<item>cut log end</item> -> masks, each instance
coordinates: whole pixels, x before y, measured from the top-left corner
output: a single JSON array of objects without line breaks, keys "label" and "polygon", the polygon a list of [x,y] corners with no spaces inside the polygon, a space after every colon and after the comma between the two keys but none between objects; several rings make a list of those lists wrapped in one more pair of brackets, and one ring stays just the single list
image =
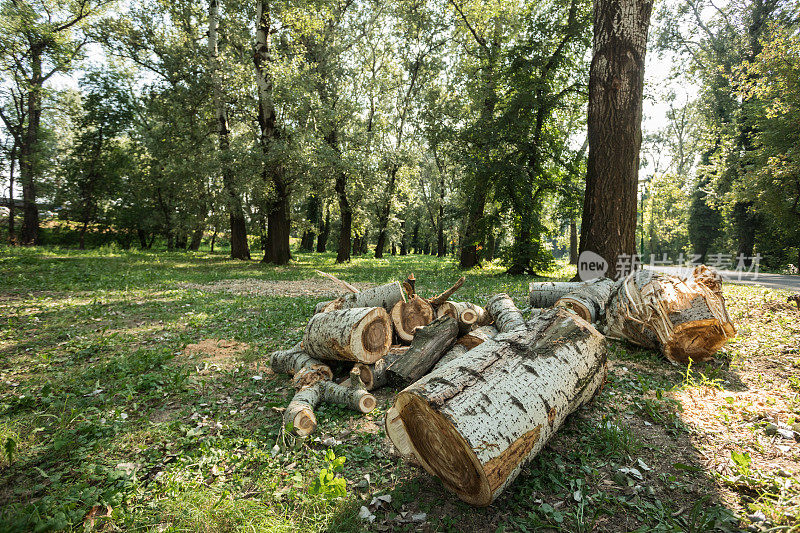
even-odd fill
[{"label": "cut log end", "polygon": [[375,397],[371,394],[365,394],[359,398],[359,402],[358,406],[360,412],[364,413],[368,413],[374,410],[377,406],[377,401]]},{"label": "cut log end", "polygon": [[425,326],[433,320],[434,316],[434,312],[432,306],[426,301],[416,296],[409,299],[408,302],[399,302],[392,308],[391,315],[392,321],[398,336],[402,341],[408,342],[412,341],[417,328]]},{"label": "cut log end", "polygon": [[[445,486],[465,501],[476,506],[488,506],[492,501],[492,490],[475,453],[462,436],[446,418],[430,406],[426,401],[412,393],[403,392],[398,397],[394,407],[405,430],[410,448],[428,471],[439,477]],[[392,417],[390,413],[387,417],[387,421],[397,417]]]},{"label": "cut log end", "polygon": [[303,409],[294,416],[292,420],[293,430],[294,434],[302,437],[307,436],[314,432],[317,426],[317,422],[314,414],[311,409]]}]

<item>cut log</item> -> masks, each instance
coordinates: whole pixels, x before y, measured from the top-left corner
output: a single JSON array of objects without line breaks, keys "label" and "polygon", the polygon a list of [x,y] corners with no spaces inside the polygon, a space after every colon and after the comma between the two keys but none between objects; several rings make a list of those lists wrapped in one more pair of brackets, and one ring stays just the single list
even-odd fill
[{"label": "cut log", "polygon": [[347,387],[328,381],[321,381],[296,393],[284,413],[284,424],[292,423],[293,433],[299,436],[307,436],[315,430],[317,423],[314,410],[321,400],[343,406],[362,413],[369,413],[378,405],[375,397],[365,390]]},{"label": "cut log", "polygon": [[481,344],[487,340],[494,338],[499,332],[495,327],[490,325],[491,326],[485,326],[475,329],[459,338],[456,343],[471,349]]},{"label": "cut log", "polygon": [[395,281],[387,284],[368,289],[355,293],[346,294],[332,301],[318,303],[315,307],[315,314],[328,312],[336,310],[344,309],[368,307],[383,307],[387,312],[391,312],[392,308],[397,302],[406,300],[404,291],[399,282]]},{"label": "cut log", "polygon": [[431,371],[432,372],[436,371],[443,366],[449,363],[469,351],[469,348],[460,343],[456,342],[439,360],[434,366]]},{"label": "cut log", "polygon": [[489,317],[485,310],[481,307],[468,302],[447,301],[440,305],[437,311],[437,317],[450,316],[458,321],[461,332],[464,333],[475,327],[488,323]]},{"label": "cut log", "polygon": [[412,272],[403,283],[402,285],[407,294],[408,298],[415,296],[415,278]]},{"label": "cut log", "polygon": [[327,380],[331,380],[333,376],[333,372],[329,366],[307,354],[302,348],[302,343],[298,343],[288,350],[277,351],[272,353],[270,359],[270,365],[273,371],[277,373],[284,373],[293,376],[293,383],[294,387],[300,389],[308,386],[318,381]]},{"label": "cut log", "polygon": [[416,381],[426,374],[441,357],[452,346],[458,335],[458,324],[452,317],[439,317],[428,325],[418,330],[408,350],[387,368],[389,384],[398,387],[404,387]]},{"label": "cut log", "polygon": [[319,359],[360,362],[370,364],[386,355],[391,345],[392,331],[391,322],[388,314],[383,307],[345,309],[316,314],[310,319],[306,328],[302,344],[303,350],[310,355]]},{"label": "cut log", "polygon": [[495,326],[500,333],[509,333],[514,331],[526,329],[526,325],[523,317],[511,298],[506,293],[500,293],[491,297],[486,307],[487,311],[494,320]]},{"label": "cut log", "polygon": [[529,303],[531,308],[551,308],[561,298],[587,284],[587,282],[531,282],[529,285]]},{"label": "cut log", "polygon": [[563,307],[576,313],[591,324],[602,320],[614,289],[616,282],[608,278],[600,278],[590,283],[583,284],[575,290],[560,298],[553,304],[558,307]]},{"label": "cut log", "polygon": [[401,346],[397,345],[392,347],[387,355],[383,358],[370,365],[366,365],[362,363],[358,363],[353,367],[359,370],[361,379],[366,389],[370,391],[386,385],[388,380],[387,367],[403,355],[409,348],[409,346]]},{"label": "cut log", "polygon": [[466,278],[462,276],[455,284],[440,294],[431,298],[427,301],[436,309],[450,298],[463,284]]},{"label": "cut log", "polygon": [[489,505],[516,477],[525,463],[534,457],[563,423],[567,416],[592,398],[605,379],[606,345],[604,337],[587,322],[563,309],[550,309],[532,321],[531,328],[500,335],[460,356],[399,393],[386,418],[386,432],[400,453],[412,455],[431,474],[440,478],[446,487],[468,503],[481,506]]},{"label": "cut log", "polygon": [[648,348],[660,350],[671,362],[686,363],[691,358],[694,363],[710,359],[716,352],[736,331],[726,309],[720,283],[705,269],[695,270],[696,274],[684,279],[679,277],[647,270],[634,271],[622,281],[615,293],[608,308],[605,332],[610,338],[623,339]]},{"label": "cut log", "polygon": [[400,301],[396,303],[391,312],[392,322],[399,339],[406,342],[411,342],[414,337],[415,330],[430,323],[434,318],[434,312],[432,307],[427,301],[419,297],[415,296],[406,301]]}]

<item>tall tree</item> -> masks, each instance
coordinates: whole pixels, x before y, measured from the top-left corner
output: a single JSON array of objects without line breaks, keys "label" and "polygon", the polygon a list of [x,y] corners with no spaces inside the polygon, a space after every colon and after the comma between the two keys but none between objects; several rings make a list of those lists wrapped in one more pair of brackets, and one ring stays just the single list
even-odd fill
[{"label": "tall tree", "polygon": [[4,0],[0,6],[0,56],[2,60],[0,67],[16,87],[16,93],[22,98],[26,113],[17,115],[17,120],[25,120],[12,126],[20,131],[19,146],[19,167],[23,201],[23,223],[20,238],[22,244],[37,244],[39,240],[39,217],[37,203],[37,181],[40,177],[39,166],[39,146],[45,84],[54,74],[69,72],[88,40],[81,32],[84,25],[108,4],[110,0],[70,0],[65,2],[54,0]]},{"label": "tall tree", "polygon": [[595,0],[593,56],[590,68],[588,116],[588,132],[589,148],[586,185],[581,231],[580,252],[590,250],[604,258],[609,264],[608,276],[614,277],[618,274],[617,263],[625,256],[633,256],[636,250],[635,237],[637,214],[637,189],[641,140],[642,98],[646,44],[652,6],[652,0]]}]

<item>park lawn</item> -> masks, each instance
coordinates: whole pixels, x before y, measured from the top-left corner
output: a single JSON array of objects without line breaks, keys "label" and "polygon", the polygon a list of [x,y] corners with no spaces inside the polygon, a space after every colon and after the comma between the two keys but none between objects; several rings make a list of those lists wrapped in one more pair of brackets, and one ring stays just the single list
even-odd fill
[{"label": "park lawn", "polygon": [[[445,289],[461,275],[453,263],[426,256],[389,257],[382,260],[358,258],[347,266],[335,265],[331,254],[300,254],[285,268],[230,260],[218,255],[2,248],[0,252],[0,509],[0,531],[58,530],[251,531],[524,531],[545,528],[568,531],[678,531],[733,530],[751,525],[750,515],[762,529],[797,530],[800,519],[800,443],[770,434],[769,422],[800,422],[800,316],[781,291],[726,285],[725,295],[740,332],[713,362],[688,368],[671,365],[656,354],[612,342],[608,381],[594,402],[572,415],[548,446],[491,507],[477,510],[457,500],[426,472],[395,457],[382,429],[382,418],[396,391],[379,391],[379,409],[363,417],[332,405],[318,408],[318,432],[304,443],[283,435],[280,410],[292,395],[287,377],[268,370],[268,353],[298,341],[315,302],[332,295],[330,283],[314,275],[319,268],[363,287],[416,274],[418,291],[427,296]],[[505,277],[498,265],[470,271],[459,297],[483,304],[491,293],[507,292],[524,308],[529,277]],[[311,489],[326,463],[326,450],[344,458],[345,498],[328,498]],[[360,507],[387,493],[392,503],[373,509],[377,519],[370,525],[357,518]],[[553,279],[568,279],[568,267],[546,274]],[[405,517],[425,512],[425,521],[411,523]]]}]

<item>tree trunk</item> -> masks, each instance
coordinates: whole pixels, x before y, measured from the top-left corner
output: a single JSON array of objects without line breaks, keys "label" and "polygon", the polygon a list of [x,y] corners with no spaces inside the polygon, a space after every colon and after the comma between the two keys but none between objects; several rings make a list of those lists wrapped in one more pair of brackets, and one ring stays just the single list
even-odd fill
[{"label": "tree trunk", "polygon": [[334,300],[326,302],[320,302],[315,308],[315,314],[333,311],[335,310],[368,307],[383,307],[389,314],[397,303],[406,300],[404,291],[399,282],[395,281],[387,284],[375,287],[358,292],[344,295]]},{"label": "tree trunk", "polygon": [[578,244],[577,229],[577,225],[574,219],[570,219],[569,227],[570,231],[569,252],[569,264],[577,265],[578,259]]},{"label": "tree trunk", "polygon": [[298,343],[290,349],[273,352],[270,359],[270,365],[273,371],[277,373],[284,373],[293,376],[293,384],[295,388],[301,389],[314,384],[318,381],[333,379],[333,373],[329,366],[316,359],[313,358],[304,351],[303,352],[302,343]]},{"label": "tree trunk", "polygon": [[17,154],[17,150],[18,144],[15,138],[11,151],[9,159],[9,199],[8,234],[9,244],[13,245],[16,244],[15,229],[15,215],[14,186],[15,177],[14,172]]},{"label": "tree trunk", "polygon": [[418,380],[427,373],[454,343],[458,334],[458,323],[450,317],[442,317],[421,328],[417,331],[411,344],[409,350],[388,367],[388,380],[391,385],[399,387],[405,387]]},{"label": "tree trunk", "polygon": [[459,323],[460,331],[464,333],[475,327],[486,324],[490,318],[484,308],[468,302],[445,301],[437,310],[437,317],[449,316],[455,319]]},{"label": "tree trunk", "polygon": [[304,351],[311,356],[323,360],[335,360],[361,362],[369,365],[387,354],[392,343],[392,332],[391,319],[383,307],[361,308],[342,309],[316,314],[309,321],[304,334],[302,345]]},{"label": "tree trunk", "polygon": [[313,251],[315,234],[313,230],[308,229],[303,232],[300,244],[299,251],[305,252],[309,252]]},{"label": "tree trunk", "polygon": [[137,228],[137,236],[139,240],[141,250],[142,249],[143,250],[148,248],[147,238],[147,234],[143,229],[139,228]]},{"label": "tree trunk", "polygon": [[491,297],[487,303],[486,310],[494,320],[495,326],[501,333],[508,333],[524,329],[527,327],[521,313],[516,306],[511,298],[506,293],[500,293]]},{"label": "tree trunk", "polygon": [[39,220],[38,207],[36,203],[36,182],[38,170],[38,155],[39,133],[41,116],[42,72],[42,55],[45,45],[40,43],[31,47],[31,78],[27,96],[28,116],[28,124],[21,141],[19,162],[23,201],[23,220],[20,241],[24,245],[34,245],[39,243]]},{"label": "tree trunk", "polygon": [[292,424],[294,433],[299,436],[307,436],[315,430],[317,425],[316,418],[313,411],[320,401],[324,401],[344,406],[362,413],[371,412],[377,405],[376,398],[364,390],[350,388],[328,381],[322,381],[298,391],[284,412],[284,424]]},{"label": "tree trunk", "polygon": [[386,415],[386,432],[400,453],[413,456],[429,473],[436,476],[461,499],[473,505],[488,506],[516,478],[523,466],[539,452],[565,421],[566,417],[591,399],[605,380],[607,349],[603,336],[579,317],[563,310],[550,310],[531,324],[532,328],[501,336],[469,351],[401,392]]},{"label": "tree trunk", "polygon": [[439,360],[434,366],[431,370],[431,372],[435,372],[445,365],[456,359],[469,351],[471,349],[466,346],[457,342],[439,359]]},{"label": "tree trunk", "polygon": [[590,68],[588,118],[588,135],[589,147],[586,184],[581,230],[580,252],[590,250],[604,258],[608,264],[608,277],[617,278],[617,261],[636,254],[635,233],[637,214],[637,191],[641,138],[642,94],[647,36],[653,1],[641,0],[596,0],[594,11],[594,54]]},{"label": "tree trunk", "polygon": [[223,101],[221,83],[219,77],[218,52],[217,46],[218,8],[218,0],[210,0],[209,9],[208,47],[213,95],[213,101],[216,117],[220,156],[222,164],[222,179],[230,223],[231,258],[246,260],[250,260],[250,254],[247,238],[246,222],[241,201],[237,193],[233,171],[229,163],[230,155],[230,148],[228,118],[226,107]]},{"label": "tree trunk", "polygon": [[319,253],[324,253],[326,250],[327,243],[330,233],[330,210],[331,209],[327,208],[324,222],[321,222],[320,232],[318,233],[316,250]]},{"label": "tree trunk", "polygon": [[289,244],[290,236],[289,192],[282,178],[273,177],[273,182],[278,198],[271,203],[268,215],[268,231],[267,248],[262,262],[280,265],[287,264],[291,259]]},{"label": "tree trunk", "polygon": [[610,338],[623,339],[647,348],[659,350],[671,361],[680,363],[705,361],[711,358],[716,352],[736,331],[727,311],[722,293],[721,277],[713,270],[701,265],[695,269],[692,275],[685,279],[648,270],[640,270],[630,274],[622,281],[607,310],[605,334]]},{"label": "tree trunk", "polygon": [[475,329],[464,335],[457,340],[456,344],[462,345],[469,349],[471,349],[481,344],[486,341],[494,338],[500,332],[493,326],[487,325]]},{"label": "tree trunk", "polygon": [[393,307],[391,311],[391,316],[395,331],[401,341],[410,342],[414,339],[416,328],[425,326],[432,322],[434,318],[434,311],[431,305],[425,300],[415,295],[407,301],[398,301]]},{"label": "tree trunk", "polygon": [[203,226],[198,226],[192,234],[192,237],[189,244],[189,250],[194,252],[198,251],[200,246],[202,242],[203,233],[204,229]]},{"label": "tree trunk", "polygon": [[341,172],[337,174],[335,185],[340,212],[340,231],[336,263],[350,262],[351,257],[352,210],[349,203],[346,192],[346,187],[347,177],[345,173]]},{"label": "tree trunk", "polygon": [[357,363],[353,366],[359,370],[361,380],[367,390],[373,390],[381,387],[387,384],[388,378],[387,368],[406,353],[410,346],[395,345],[390,348],[389,352],[386,356],[372,364],[368,365],[361,363]]}]

